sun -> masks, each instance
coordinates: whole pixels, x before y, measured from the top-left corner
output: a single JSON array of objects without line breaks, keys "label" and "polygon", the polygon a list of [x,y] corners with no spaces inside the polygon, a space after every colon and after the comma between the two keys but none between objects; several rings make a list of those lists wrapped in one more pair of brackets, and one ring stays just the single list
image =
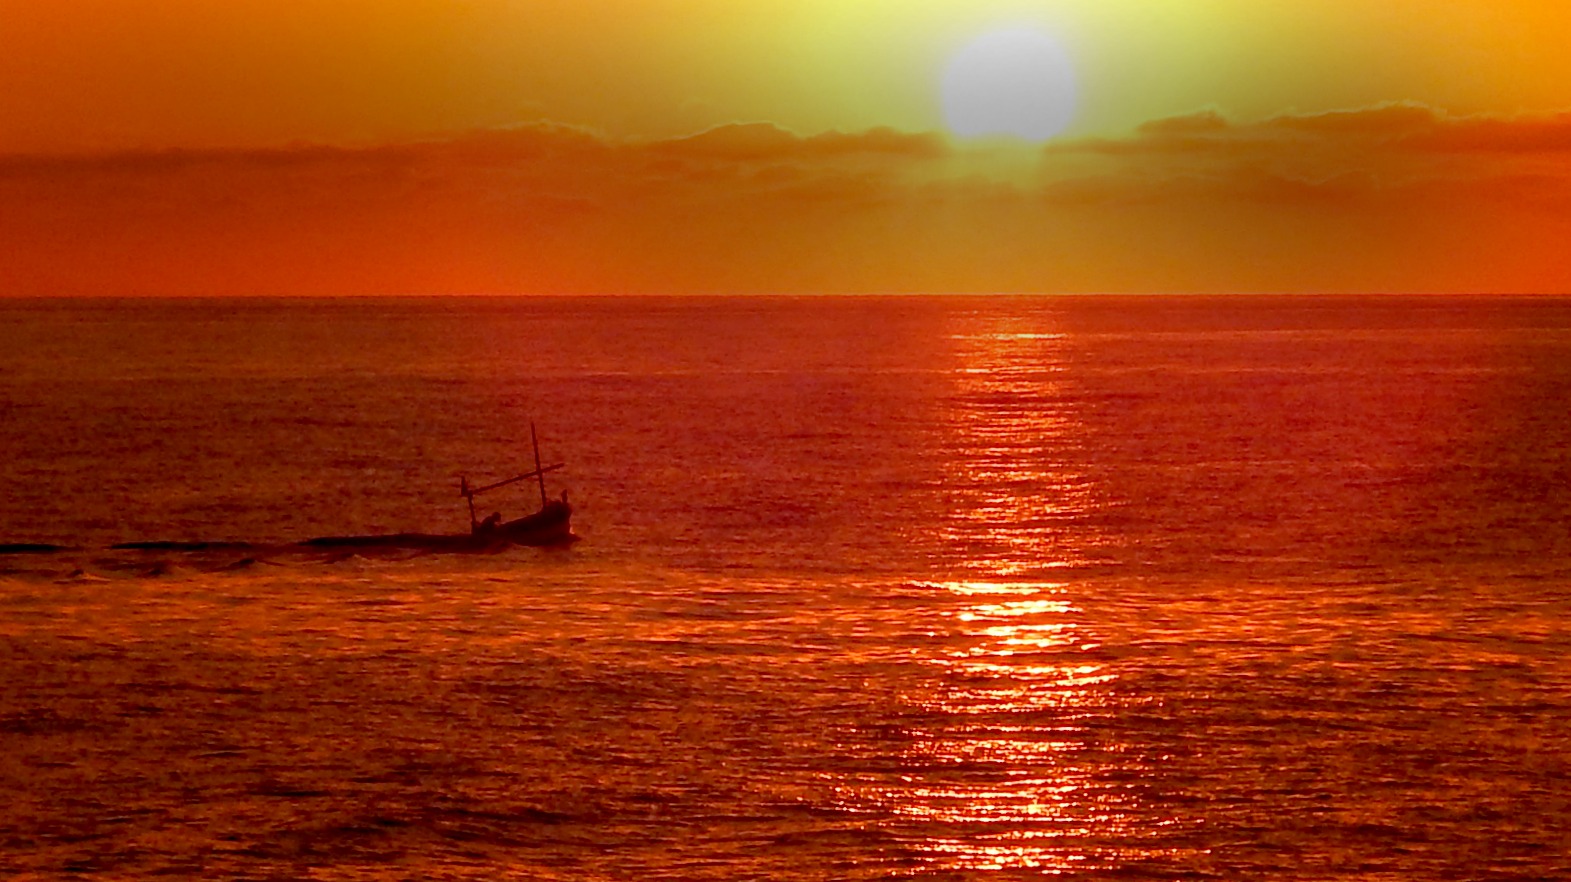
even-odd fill
[{"label": "sun", "polygon": [[1060,133],[1073,121],[1077,104],[1075,72],[1066,49],[1049,34],[1030,28],[1010,28],[987,32],[956,51],[943,71],[940,90],[943,113],[948,130],[961,137],[1012,136],[1031,141],[1044,141]]}]

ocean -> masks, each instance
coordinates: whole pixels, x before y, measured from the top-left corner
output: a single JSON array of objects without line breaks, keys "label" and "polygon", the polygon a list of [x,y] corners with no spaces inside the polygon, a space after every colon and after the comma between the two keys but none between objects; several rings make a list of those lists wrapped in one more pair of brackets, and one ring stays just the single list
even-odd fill
[{"label": "ocean", "polygon": [[[1571,299],[1462,297],[823,297],[244,300],[0,300],[0,683],[0,875],[22,878],[693,880],[1306,879],[1571,879]],[[533,468],[530,427],[537,428],[550,494],[569,493],[578,543],[454,554],[295,546],[322,534],[468,531],[458,480],[489,482]],[[527,482],[480,498],[512,518],[540,505]],[[187,550],[111,548],[126,542],[246,543]]]}]

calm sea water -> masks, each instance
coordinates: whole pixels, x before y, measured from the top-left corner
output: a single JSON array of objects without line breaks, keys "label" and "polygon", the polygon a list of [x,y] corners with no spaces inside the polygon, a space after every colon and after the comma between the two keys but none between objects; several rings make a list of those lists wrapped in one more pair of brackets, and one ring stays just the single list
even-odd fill
[{"label": "calm sea water", "polygon": [[[719,298],[681,299],[0,302],[0,543],[56,543],[72,551],[0,555],[0,874],[352,879],[1018,879],[1053,873],[1112,879],[1571,879],[1571,299],[1334,298]],[[528,467],[530,421],[577,508],[575,547],[469,555],[307,553],[284,544],[322,534],[467,528],[456,480],[501,478]],[[109,544],[138,540],[245,541],[269,547],[189,553],[110,551]],[[511,517],[537,505],[528,486],[484,498]]]}]

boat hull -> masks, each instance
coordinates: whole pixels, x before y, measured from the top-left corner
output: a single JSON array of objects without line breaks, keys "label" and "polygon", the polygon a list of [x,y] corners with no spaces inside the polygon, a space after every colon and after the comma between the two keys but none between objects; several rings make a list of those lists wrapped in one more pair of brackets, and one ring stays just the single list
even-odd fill
[{"label": "boat hull", "polygon": [[536,513],[490,527],[479,528],[468,534],[432,534],[412,533],[319,537],[300,543],[305,546],[327,548],[398,548],[437,551],[482,551],[505,545],[543,547],[569,544],[578,538],[571,531],[571,506],[563,500],[551,500]]},{"label": "boat hull", "polygon": [[531,546],[549,546],[569,543],[576,539],[571,530],[571,507],[565,500],[550,500],[538,512],[518,519],[500,524],[491,535],[498,535],[513,544]]}]

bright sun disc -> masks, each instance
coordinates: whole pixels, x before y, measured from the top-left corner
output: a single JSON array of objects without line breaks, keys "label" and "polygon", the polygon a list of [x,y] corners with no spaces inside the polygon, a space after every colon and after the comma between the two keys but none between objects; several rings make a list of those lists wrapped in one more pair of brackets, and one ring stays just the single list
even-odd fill
[{"label": "bright sun disc", "polygon": [[967,44],[952,57],[944,71],[941,83],[941,99],[946,126],[961,137],[1013,136],[1032,141],[1043,141],[1063,131],[1072,121],[1076,107],[1076,77],[1067,53],[1057,40],[1039,31],[1024,28],[992,31]]}]

